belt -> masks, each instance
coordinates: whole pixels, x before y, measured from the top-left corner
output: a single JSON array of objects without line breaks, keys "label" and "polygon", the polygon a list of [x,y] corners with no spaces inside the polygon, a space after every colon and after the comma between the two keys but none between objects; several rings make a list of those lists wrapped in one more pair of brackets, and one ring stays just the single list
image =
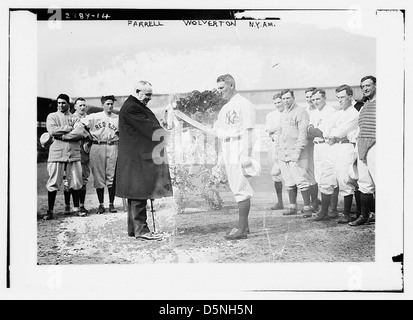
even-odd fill
[{"label": "belt", "polygon": [[320,144],[325,143],[325,140],[317,140],[319,141],[313,140],[313,143],[316,144]]},{"label": "belt", "polygon": [[235,141],[237,140],[241,140],[242,136],[240,134],[239,136],[233,137],[231,137],[223,139],[224,142],[229,142],[231,140]]},{"label": "belt", "polygon": [[334,143],[340,143],[338,144],[347,143],[352,143],[346,138],[334,138]]},{"label": "belt", "polygon": [[104,145],[118,145],[118,141],[93,141],[93,144]]}]

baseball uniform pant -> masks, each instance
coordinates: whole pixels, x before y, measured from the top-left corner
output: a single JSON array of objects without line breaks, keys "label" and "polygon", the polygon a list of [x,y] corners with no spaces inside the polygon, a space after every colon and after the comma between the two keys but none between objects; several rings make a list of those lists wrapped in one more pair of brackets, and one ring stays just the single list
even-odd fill
[{"label": "baseball uniform pant", "polygon": [[356,184],[354,180],[350,178],[349,173],[349,167],[353,164],[355,160],[354,145],[351,143],[336,143],[330,147],[332,147],[333,156],[335,157],[334,162],[334,166],[335,174],[337,182],[339,189],[339,194],[343,196],[348,196],[353,194],[355,190]]},{"label": "baseball uniform pant", "polygon": [[97,189],[104,188],[105,186],[110,187],[112,186],[114,177],[115,171],[116,162],[118,154],[118,145],[109,145],[101,144],[103,145],[93,144],[90,151],[90,165],[94,180],[94,187]]},{"label": "baseball uniform pant", "polygon": [[81,165],[82,169],[82,183],[83,185],[87,185],[89,176],[90,176],[90,169],[89,164],[82,163]]},{"label": "baseball uniform pant", "polygon": [[335,186],[337,188],[337,180],[335,174],[333,147],[325,143],[319,144],[314,144],[314,158],[315,178],[318,184],[319,190],[322,194],[328,195],[333,194]]},{"label": "baseball uniform pant", "polygon": [[308,163],[308,159],[301,159],[296,162],[290,161],[286,162],[281,160],[279,162],[282,176],[284,180],[287,190],[292,190],[296,186],[302,191],[306,191],[310,186],[310,181],[308,175],[307,169]]},{"label": "baseball uniform pant", "polygon": [[84,151],[82,146],[81,149],[81,157],[82,173],[82,177],[83,185],[87,185],[89,176],[90,176],[89,155],[89,154]]},{"label": "baseball uniform pant", "polygon": [[359,178],[358,183],[359,187],[359,191],[365,194],[375,194],[375,168],[376,164],[375,159],[375,149],[376,145],[374,145],[368,150],[366,158],[368,163],[365,163],[359,159],[357,162]]},{"label": "baseball uniform pant", "polygon": [[[49,176],[48,181],[47,179],[46,187],[49,192],[59,191],[63,181],[65,162],[48,162],[47,169]],[[73,162],[68,162],[66,169],[66,178],[68,182],[68,187],[74,190],[78,190],[82,188],[82,174],[81,161],[75,161]]]},{"label": "baseball uniform pant", "polygon": [[307,147],[308,151],[308,176],[310,181],[310,185],[315,185],[317,182],[315,178],[314,159],[314,145],[313,141],[309,140],[308,143]]},{"label": "baseball uniform pant", "polygon": [[231,140],[226,142],[224,141],[222,145],[223,151],[223,158],[229,184],[231,190],[234,195],[236,202],[240,202],[248,199],[252,197],[254,193],[253,190],[246,177],[244,176],[243,171],[241,164],[241,159],[243,152],[243,144],[242,139],[238,140]]}]

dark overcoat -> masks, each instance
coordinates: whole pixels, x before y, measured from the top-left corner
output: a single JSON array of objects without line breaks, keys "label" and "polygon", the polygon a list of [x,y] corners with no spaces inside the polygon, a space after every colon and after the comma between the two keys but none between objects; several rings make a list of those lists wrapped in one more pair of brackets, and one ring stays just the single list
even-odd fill
[{"label": "dark overcoat", "polygon": [[159,136],[166,136],[166,131],[162,128],[154,113],[146,106],[133,96],[129,96],[125,101],[119,112],[119,141],[118,154],[115,178],[115,193],[117,197],[132,199],[154,199],[172,196],[172,187],[164,139]]}]

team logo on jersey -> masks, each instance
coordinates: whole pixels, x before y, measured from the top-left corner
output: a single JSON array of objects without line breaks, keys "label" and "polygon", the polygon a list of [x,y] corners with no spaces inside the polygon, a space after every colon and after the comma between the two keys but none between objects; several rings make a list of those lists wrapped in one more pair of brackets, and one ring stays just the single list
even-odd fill
[{"label": "team logo on jersey", "polygon": [[290,126],[293,127],[298,127],[298,122],[296,118],[291,118],[290,121]]},{"label": "team logo on jersey", "polygon": [[[104,121],[100,122],[95,125],[95,129],[98,130],[106,127],[106,123],[107,122]],[[111,130],[116,131],[118,130],[115,125],[111,124],[113,123],[108,122],[108,126]]]},{"label": "team logo on jersey", "polygon": [[226,113],[226,124],[234,124],[240,121],[240,118],[236,111],[232,110]]}]

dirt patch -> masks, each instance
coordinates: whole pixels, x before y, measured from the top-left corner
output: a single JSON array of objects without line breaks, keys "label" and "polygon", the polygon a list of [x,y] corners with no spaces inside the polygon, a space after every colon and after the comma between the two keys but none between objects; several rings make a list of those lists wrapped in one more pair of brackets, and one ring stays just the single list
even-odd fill
[{"label": "dirt patch", "polygon": [[[38,220],[38,264],[102,264],[121,263],[225,263],[306,262],[374,262],[375,229],[373,224],[357,227],[351,227],[347,225],[338,225],[335,220],[322,222],[310,222],[301,216],[283,216],[281,211],[270,211],[268,201],[273,194],[258,193],[253,201],[249,222],[251,232],[246,240],[229,241],[224,239],[224,235],[237,224],[238,212],[229,192],[223,196],[225,203],[224,209],[217,211],[208,211],[197,208],[189,208],[183,213],[177,214],[169,210],[172,199],[165,199],[155,202],[155,226],[157,231],[165,233],[165,240],[157,242],[146,241],[128,237],[126,214],[123,210],[121,199],[115,203],[119,211],[115,213],[106,213],[98,216],[94,211],[87,217],[65,216],[60,212],[56,214],[56,219],[50,221]],[[150,212],[148,222],[153,230]],[[90,202],[89,208],[94,208]]]},{"label": "dirt patch", "polygon": [[[109,264],[170,263],[263,263],[286,262],[373,262],[375,258],[375,225],[371,224],[357,227],[337,224],[336,220],[319,222],[311,222],[301,216],[283,216],[281,210],[274,211],[270,209],[276,199],[269,173],[264,169],[260,177],[252,178],[251,183],[255,192],[251,205],[249,224],[251,232],[246,240],[228,241],[223,236],[238,223],[238,210],[232,194],[227,190],[221,194],[225,205],[220,211],[207,210],[205,204],[193,197],[184,213],[176,213],[172,197],[154,201],[156,231],[165,233],[165,239],[159,242],[139,240],[127,236],[127,214],[123,210],[122,199],[115,198],[116,213],[96,214],[98,203],[92,179],[88,184],[86,207],[91,211],[87,217],[63,216],[64,204],[62,192],[58,193],[55,206],[56,220],[45,221],[40,218],[47,210],[47,195],[44,187],[47,177],[44,163],[39,163],[38,168],[38,205],[37,212],[38,264],[44,265],[67,264]],[[153,230],[151,213],[148,205],[148,225]],[[298,204],[302,207],[302,198],[298,196]],[[105,203],[107,207],[107,190],[105,190]],[[339,211],[344,206],[340,198]],[[283,199],[288,199],[285,189]]]}]

